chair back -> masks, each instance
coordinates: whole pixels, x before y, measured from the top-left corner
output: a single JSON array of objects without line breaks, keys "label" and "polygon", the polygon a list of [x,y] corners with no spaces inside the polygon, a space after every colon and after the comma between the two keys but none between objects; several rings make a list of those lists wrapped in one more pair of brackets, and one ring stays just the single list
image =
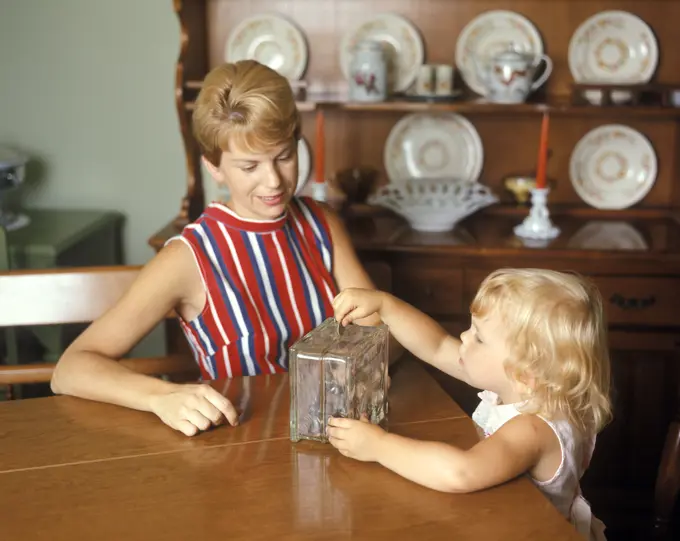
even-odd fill
[{"label": "chair back", "polygon": [[[0,328],[81,323],[89,323],[108,311],[126,292],[141,270],[141,266],[115,266],[111,267],[87,267],[38,270],[20,270],[0,271]],[[119,361],[134,370],[151,375],[198,375],[198,370],[194,361],[187,356],[173,355],[167,357],[147,358],[127,358]],[[41,383],[50,381],[54,364],[33,364],[0,365],[0,384]],[[175,316],[173,311],[167,317]]]}]

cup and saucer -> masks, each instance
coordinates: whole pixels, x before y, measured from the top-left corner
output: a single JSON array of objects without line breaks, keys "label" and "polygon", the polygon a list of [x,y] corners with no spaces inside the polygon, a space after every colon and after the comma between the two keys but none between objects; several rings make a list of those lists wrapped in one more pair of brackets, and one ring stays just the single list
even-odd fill
[{"label": "cup and saucer", "polygon": [[424,64],[420,68],[415,82],[409,89],[402,93],[393,95],[395,99],[416,102],[427,102],[438,103],[454,101],[462,95],[462,90],[454,88],[454,66],[446,64]]},{"label": "cup and saucer", "polygon": [[462,94],[462,90],[457,89],[448,94],[420,94],[413,91],[408,91],[404,93],[393,95],[396,99],[414,102],[419,102],[442,103],[451,102],[459,98]]}]

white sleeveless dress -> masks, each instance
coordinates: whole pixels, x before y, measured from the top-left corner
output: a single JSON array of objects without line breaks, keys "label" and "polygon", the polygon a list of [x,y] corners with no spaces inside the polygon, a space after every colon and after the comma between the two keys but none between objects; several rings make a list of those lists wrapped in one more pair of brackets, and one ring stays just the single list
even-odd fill
[{"label": "white sleeveless dress", "polygon": [[[595,436],[584,439],[566,420],[550,421],[541,417],[554,431],[560,443],[561,449],[561,463],[554,476],[549,481],[539,481],[526,474],[566,519],[571,522],[579,533],[588,541],[606,541],[604,533],[605,525],[592,514],[589,503],[581,494],[580,479],[589,465],[595,443]],[[500,400],[496,394],[490,391],[484,391],[478,394],[481,401],[471,417],[487,438],[508,421],[521,413],[515,404],[500,404]]]}]

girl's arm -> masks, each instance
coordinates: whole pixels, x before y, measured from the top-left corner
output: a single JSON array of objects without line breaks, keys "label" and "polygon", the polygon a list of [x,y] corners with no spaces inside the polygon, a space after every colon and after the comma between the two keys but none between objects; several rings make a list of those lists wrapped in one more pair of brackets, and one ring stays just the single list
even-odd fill
[{"label": "girl's arm", "polygon": [[448,374],[459,379],[464,379],[464,373],[459,362],[459,353],[460,341],[450,335],[433,319],[411,305],[387,293],[365,289],[350,288],[340,293],[334,301],[335,317],[344,324],[374,314],[388,325],[391,333],[398,342],[415,356]]},{"label": "girl's arm", "polygon": [[404,348],[414,355],[444,372],[458,379],[464,379],[464,374],[458,361],[460,341],[450,335],[434,320],[414,307],[389,294],[375,291],[375,287],[359,260],[343,223],[334,212],[324,208],[324,213],[332,235],[334,251],[334,272],[339,290],[353,296],[355,291],[366,291],[381,295],[384,302],[377,311],[373,310],[356,319],[357,324],[376,325],[381,321],[388,325],[393,339],[390,344],[390,357],[392,361],[400,356]]},{"label": "girl's arm", "polygon": [[238,415],[229,401],[208,385],[179,385],[137,373],[116,362],[129,351],[175,308],[188,302],[189,297],[196,297],[197,287],[202,287],[197,269],[190,250],[180,242],[173,242],[166,247],[144,267],[128,291],[116,305],[89,326],[66,350],[55,367],[51,384],[52,390],[59,394],[66,394],[156,413],[166,424],[190,436],[226,418],[232,424],[237,423]]},{"label": "girl's arm", "polygon": [[464,375],[459,362],[459,349],[461,342],[452,336],[440,325],[433,319],[413,306],[388,293],[381,293],[382,297],[379,314],[385,324],[389,326],[391,332],[404,348],[423,361],[458,379],[463,379]]},{"label": "girl's arm", "polygon": [[[367,422],[336,418],[331,420],[329,431],[330,441],[343,455],[363,461],[375,461],[405,478],[429,488],[445,492],[472,492],[504,483],[526,472],[534,471],[546,461],[554,461],[556,446],[559,453],[559,442],[549,425],[535,415],[521,415],[509,421],[495,433],[469,449],[465,450],[443,443],[416,440],[385,432],[378,427]],[[560,466],[558,461],[553,470]]]}]

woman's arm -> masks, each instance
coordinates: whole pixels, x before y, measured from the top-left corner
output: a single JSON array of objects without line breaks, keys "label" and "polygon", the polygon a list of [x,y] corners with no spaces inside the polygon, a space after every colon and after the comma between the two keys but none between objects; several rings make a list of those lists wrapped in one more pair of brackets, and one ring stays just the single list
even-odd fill
[{"label": "woman's arm", "polygon": [[544,421],[533,415],[521,415],[509,421],[495,433],[466,451],[445,443],[416,440],[385,432],[378,427],[366,422],[337,418],[331,419],[329,431],[330,441],[343,455],[363,461],[375,461],[405,478],[427,487],[444,492],[471,492],[501,484],[535,468],[543,460],[551,457],[559,443],[553,431]]},{"label": "woman's arm", "polygon": [[227,418],[234,425],[237,421],[237,414],[232,405],[216,391],[207,385],[178,385],[137,373],[116,362],[129,351],[173,309],[182,306],[196,298],[197,287],[202,287],[199,274],[189,249],[180,242],[172,242],[144,267],[128,291],[116,305],[89,326],[66,350],[56,365],[51,384],[54,393],[71,395],[156,413],[167,424],[189,435]]}]

